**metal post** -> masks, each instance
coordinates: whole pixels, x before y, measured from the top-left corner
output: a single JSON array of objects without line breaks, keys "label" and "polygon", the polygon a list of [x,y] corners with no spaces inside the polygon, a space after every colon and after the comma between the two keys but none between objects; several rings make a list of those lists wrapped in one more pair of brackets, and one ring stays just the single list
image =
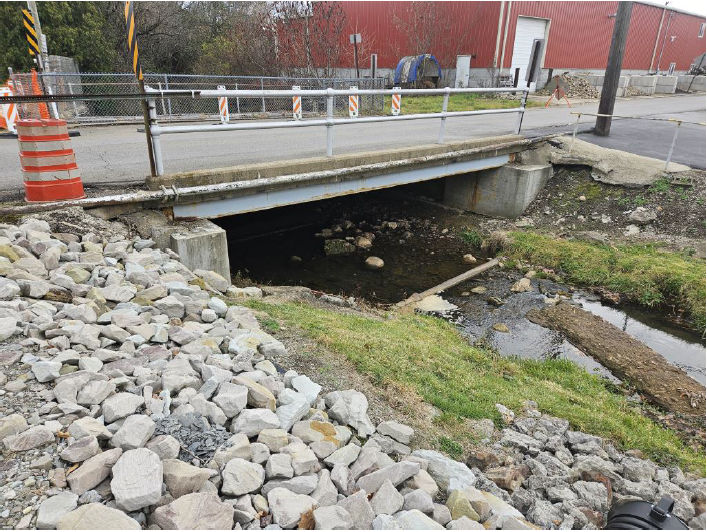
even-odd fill
[{"label": "metal post", "polygon": [[[440,119],[440,127],[437,144],[441,144],[444,142],[445,128],[446,117],[442,116]],[[448,87],[443,97],[442,112],[444,115],[448,109],[449,97],[449,89]]]},{"label": "metal post", "polygon": [[[239,97],[236,97],[236,101],[237,113],[240,118],[240,106]],[[238,90],[238,85],[239,84],[235,83],[235,90]]]},{"label": "metal post", "polygon": [[[163,161],[161,149],[160,135],[152,135],[152,130],[150,127],[149,133],[152,143],[152,147],[154,154],[154,160],[156,175],[160,176],[164,174]],[[149,113],[150,125],[156,124],[157,120],[156,104],[154,99],[149,99],[147,104]]]},{"label": "metal post", "polygon": [[678,121],[669,151],[667,157],[664,170],[667,171],[670,163],[678,135],[680,126],[681,126],[682,122]]},{"label": "metal post", "polygon": [[[161,102],[163,114],[163,116],[166,115],[165,102],[164,98],[161,98]],[[162,84],[161,81],[158,85],[159,90],[162,91]]]},{"label": "metal post", "polygon": [[518,123],[516,133],[520,134],[526,106],[527,98],[529,91],[527,87],[521,99],[521,110],[519,113]]},{"label": "metal post", "polygon": [[[262,112],[266,114],[266,110],[265,99],[263,95],[262,100]],[[263,76],[260,80],[261,87],[261,91],[264,90]]]},{"label": "metal post", "polygon": [[[168,114],[171,121],[172,115],[171,100],[169,97],[167,100],[167,104]],[[168,78],[167,74],[164,74],[164,76],[165,90],[169,90]]]},{"label": "metal post", "polygon": [[333,128],[334,126],[333,122],[334,114],[334,100],[333,89],[329,88],[327,90],[327,122],[326,126],[327,136],[327,156],[333,156]]},{"label": "metal post", "polygon": [[[75,117],[78,117],[79,115],[76,99],[72,101]],[[71,83],[67,83],[69,94],[73,95],[73,84]]]},{"label": "metal post", "polygon": [[570,155],[572,152],[573,146],[575,142],[576,137],[581,116],[581,113],[578,113],[577,119],[574,127],[572,139],[569,150]]},{"label": "metal post", "polygon": [[[147,101],[144,98],[141,102],[143,110],[143,114],[147,144],[151,175],[156,176],[155,159],[152,142],[150,115],[149,106]],[[145,95],[145,87],[144,80],[139,79],[138,84],[140,91]]]}]

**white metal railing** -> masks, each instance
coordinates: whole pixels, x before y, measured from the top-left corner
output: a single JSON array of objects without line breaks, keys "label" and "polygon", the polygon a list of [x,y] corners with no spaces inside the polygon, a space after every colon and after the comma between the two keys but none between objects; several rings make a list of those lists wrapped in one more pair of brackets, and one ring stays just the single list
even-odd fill
[{"label": "white metal railing", "polygon": [[[192,98],[196,99],[207,98],[216,99],[220,97],[243,98],[291,98],[298,95],[303,98],[326,97],[327,104],[326,119],[265,121],[212,124],[198,124],[162,126],[157,122],[156,99],[168,98],[172,95],[178,93],[183,96],[185,91],[162,90],[146,87],[146,92],[155,97],[148,100],[150,112],[150,126],[155,162],[156,175],[164,175],[164,167],[160,139],[161,135],[201,132],[214,132],[309,127],[325,126],[327,131],[326,142],[327,156],[333,156],[335,126],[359,123],[364,123],[429,119],[441,119],[437,143],[444,143],[446,118],[478,115],[518,113],[516,132],[520,131],[528,94],[528,88],[451,88],[429,89],[359,89],[280,90],[192,90]],[[334,98],[338,96],[393,95],[443,95],[441,112],[357,117],[353,118],[335,118],[334,113]],[[448,111],[449,95],[464,93],[488,94],[499,93],[522,93],[520,106],[506,109],[494,109],[471,111]]]}]

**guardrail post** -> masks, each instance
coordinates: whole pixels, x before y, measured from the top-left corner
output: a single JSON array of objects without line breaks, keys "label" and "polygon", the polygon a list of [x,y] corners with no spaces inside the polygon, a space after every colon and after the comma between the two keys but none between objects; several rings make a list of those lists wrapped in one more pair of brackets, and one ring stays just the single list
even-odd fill
[{"label": "guardrail post", "polygon": [[522,123],[524,116],[529,89],[527,88],[523,90],[523,95],[521,99],[521,110],[519,114],[517,129],[517,134],[520,134]]},{"label": "guardrail post", "polygon": [[[263,95],[262,100],[262,112],[266,114],[266,110],[265,99]],[[263,77],[261,77],[260,82],[261,87],[261,91],[265,90],[264,89],[264,84]]]},{"label": "guardrail post", "polygon": [[[162,157],[161,144],[159,133],[155,133],[155,127],[151,127],[150,132],[155,163],[155,170],[157,175],[160,176],[164,174],[163,161]],[[150,123],[153,126],[157,126],[157,116],[155,100],[150,98],[148,101],[148,108]]]},{"label": "guardrail post", "polygon": [[[167,100],[167,104],[168,114],[171,121],[172,115],[171,100],[169,97]],[[164,74],[164,76],[165,90],[169,90],[168,78],[167,74]]]},{"label": "guardrail post", "polygon": [[333,89],[327,87],[327,122],[326,126],[327,136],[327,156],[333,156],[333,142],[334,144],[333,131],[334,125],[333,121],[334,117],[334,100]]},{"label": "guardrail post", "polygon": [[667,157],[664,170],[667,171],[670,163],[678,135],[680,127],[682,123],[681,121],[678,121],[676,127],[670,148]]},{"label": "guardrail post", "polygon": [[574,127],[572,139],[569,150],[570,155],[572,152],[573,146],[575,142],[576,137],[581,116],[581,113],[578,113],[577,119]]},{"label": "guardrail post", "polygon": [[445,130],[446,116],[444,116],[448,110],[448,106],[450,93],[448,86],[443,98],[442,111],[443,115],[440,119],[440,127],[437,144],[441,144],[444,142]]}]

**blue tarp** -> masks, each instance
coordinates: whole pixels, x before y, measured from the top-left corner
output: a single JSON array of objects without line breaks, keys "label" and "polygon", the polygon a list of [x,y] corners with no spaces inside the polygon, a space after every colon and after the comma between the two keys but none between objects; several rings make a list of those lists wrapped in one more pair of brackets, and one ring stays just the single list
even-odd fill
[{"label": "blue tarp", "polygon": [[437,74],[438,78],[441,78],[441,69],[437,60],[432,54],[422,54],[418,56],[407,56],[402,58],[396,67],[394,79],[394,84],[407,83],[411,83],[418,80],[417,75],[418,69],[424,59],[430,59],[436,64],[438,72]]}]

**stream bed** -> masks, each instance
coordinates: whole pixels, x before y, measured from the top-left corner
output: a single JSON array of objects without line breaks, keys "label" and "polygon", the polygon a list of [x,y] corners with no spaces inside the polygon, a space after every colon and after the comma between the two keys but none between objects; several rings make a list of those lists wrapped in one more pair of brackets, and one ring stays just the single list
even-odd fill
[{"label": "stream bed", "polygon": [[[314,204],[283,209],[275,221],[262,213],[238,218],[238,222],[221,221],[228,232],[232,273],[262,284],[304,286],[327,293],[366,300],[369,304],[391,305],[473,268],[462,256],[473,252],[479,264],[486,260],[475,246],[461,238],[459,229],[449,223],[449,216],[436,216],[428,212],[419,217],[400,214],[407,202],[399,202],[394,208],[377,210],[358,199],[350,202],[341,201],[325,206]],[[698,333],[677,327],[659,312],[625,306],[616,307],[603,304],[595,294],[545,279],[531,279],[533,291],[516,293],[509,289],[523,275],[518,271],[495,268],[440,295],[459,308],[450,317],[471,343],[484,342],[503,355],[537,359],[550,358],[566,358],[595,373],[616,381],[607,369],[568,342],[562,334],[530,322],[524,315],[532,308],[540,308],[558,294],[618,327],[662,355],[697,381],[705,385],[705,344]],[[364,266],[368,256],[380,257],[385,263],[383,269],[372,271]],[[343,253],[327,254],[325,242],[335,240],[346,248]],[[366,250],[353,245],[360,236],[371,237],[372,246]]]}]

